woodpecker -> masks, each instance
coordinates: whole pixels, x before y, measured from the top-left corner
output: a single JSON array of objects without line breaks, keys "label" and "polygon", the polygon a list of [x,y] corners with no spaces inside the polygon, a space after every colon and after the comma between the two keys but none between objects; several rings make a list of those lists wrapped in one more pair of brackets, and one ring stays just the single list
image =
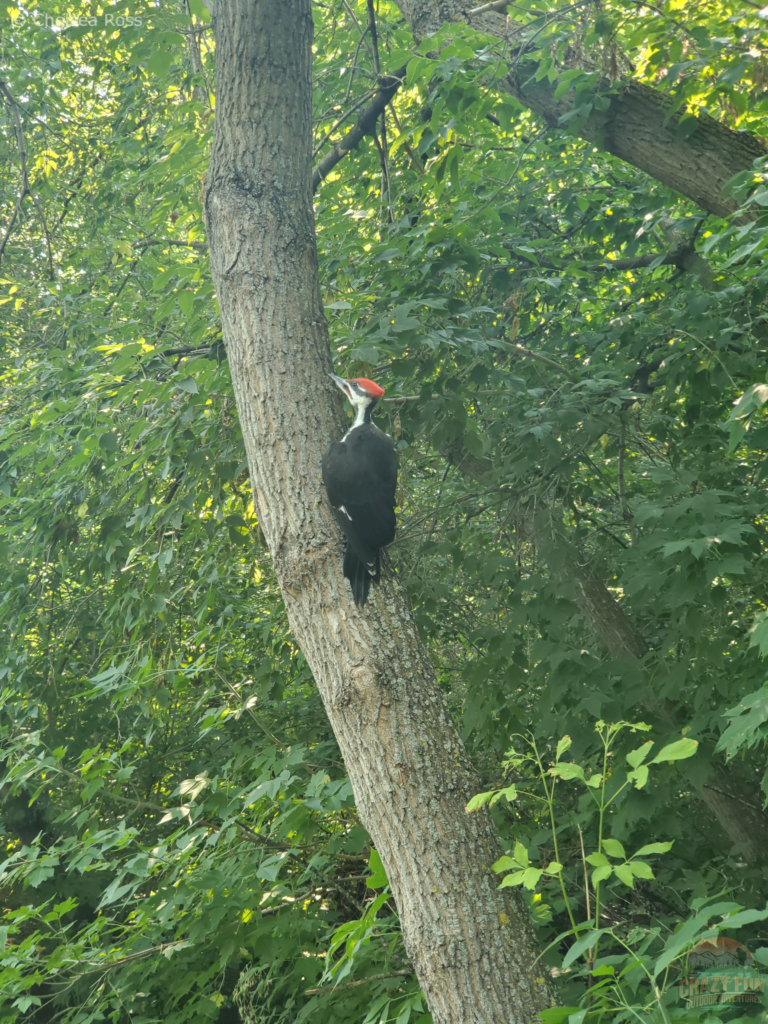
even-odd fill
[{"label": "woodpecker", "polygon": [[340,442],[330,443],[322,459],[322,479],[335,517],[345,536],[343,571],[351,586],[356,605],[361,606],[366,603],[371,581],[378,582],[380,577],[380,550],[392,542],[395,535],[396,519],[394,510],[397,478],[397,463],[392,440],[371,421],[371,412],[385,391],[372,381],[364,378],[346,379],[329,374],[350,401],[355,411],[355,421]]}]

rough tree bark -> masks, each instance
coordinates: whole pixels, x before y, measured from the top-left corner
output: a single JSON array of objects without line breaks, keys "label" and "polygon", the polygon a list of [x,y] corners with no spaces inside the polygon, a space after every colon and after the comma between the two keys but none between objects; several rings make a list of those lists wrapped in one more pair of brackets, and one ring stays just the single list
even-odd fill
[{"label": "rough tree bark", "polygon": [[[755,135],[731,130],[710,117],[700,117],[695,131],[684,139],[678,139],[677,128],[681,110],[667,120],[672,98],[642,83],[629,81],[611,99],[608,109],[602,112],[594,110],[578,130],[578,134],[690,199],[708,213],[726,216],[738,207],[733,198],[723,194],[723,187],[730,178],[741,171],[751,170],[754,159],[767,156],[765,147]],[[493,10],[469,16],[466,0],[395,0],[410,26],[417,41],[440,28],[444,22],[467,21],[473,27],[501,37],[508,33],[506,17]],[[523,66],[511,64],[507,77],[499,81],[499,86],[540,117],[554,130],[565,131],[560,118],[573,108],[573,92],[554,100],[554,86],[545,81],[523,86],[534,74],[536,66],[528,62]]]},{"label": "rough tree bark", "polygon": [[321,491],[320,464],[324,446],[343,431],[340,396],[327,377],[332,365],[319,289],[311,193],[311,0],[217,0],[214,17],[217,46],[216,116],[210,168],[205,185],[205,212],[213,275],[259,520],[272,556],[294,636],[310,664],[349,772],[359,812],[384,863],[401,918],[406,946],[436,1024],[504,1024],[528,1021],[554,1000],[541,966],[533,967],[537,951],[527,911],[512,889],[498,890],[490,865],[500,853],[499,840],[488,815],[467,815],[463,808],[476,783],[397,578],[387,571],[364,610],[356,609],[341,570],[341,541]]}]

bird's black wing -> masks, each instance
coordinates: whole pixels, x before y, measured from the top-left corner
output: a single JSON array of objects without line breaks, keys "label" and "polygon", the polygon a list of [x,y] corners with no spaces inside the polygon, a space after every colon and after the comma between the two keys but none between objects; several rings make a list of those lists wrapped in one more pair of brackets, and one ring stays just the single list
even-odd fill
[{"label": "bird's black wing", "polygon": [[397,462],[391,440],[373,425],[352,432],[347,441],[329,445],[323,459],[323,479],[335,517],[349,544],[372,575],[378,572],[378,550],[391,543],[395,536],[396,519],[394,511],[397,474]]}]

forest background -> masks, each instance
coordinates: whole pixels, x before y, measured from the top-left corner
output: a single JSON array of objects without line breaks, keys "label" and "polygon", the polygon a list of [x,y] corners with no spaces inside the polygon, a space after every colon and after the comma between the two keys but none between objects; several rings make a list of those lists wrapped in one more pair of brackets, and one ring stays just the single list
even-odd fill
[{"label": "forest background", "polygon": [[[398,539],[390,552],[483,790],[506,788],[490,810],[510,856],[496,867],[507,884],[521,887],[563,1004],[548,1020],[764,1017],[764,1004],[687,1007],[677,984],[690,949],[722,930],[748,947],[755,978],[768,963],[765,912],[768,613],[766,609],[767,340],[766,17],[756,3],[537,0],[425,27],[417,3],[313,3],[316,221],[322,291],[338,373],[371,376],[388,389],[377,418],[397,442],[401,479]],[[209,265],[201,207],[213,124],[215,45],[205,5],[50,4],[43,12],[1,4],[0,223],[0,687],[0,837],[0,1021],[430,1021],[400,935],[385,873],[356,812],[351,787],[310,671],[293,638],[253,503]],[[654,126],[606,121],[636,98]],[[356,149],[339,144],[363,111]],[[702,180],[718,160],[735,172],[708,182]],[[673,153],[669,171],[653,145]]]}]

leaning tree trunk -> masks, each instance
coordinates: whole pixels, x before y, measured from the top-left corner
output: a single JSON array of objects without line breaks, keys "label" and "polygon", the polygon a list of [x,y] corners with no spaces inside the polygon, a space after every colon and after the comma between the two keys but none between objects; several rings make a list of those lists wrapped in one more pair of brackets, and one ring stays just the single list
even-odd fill
[{"label": "leaning tree trunk", "polygon": [[[579,557],[576,547],[545,521],[535,525],[529,517],[522,517],[516,527],[525,538],[532,541],[557,578],[576,587],[580,612],[613,659],[629,661],[643,659],[650,651],[648,644],[627,613],[587,563]],[[721,828],[737,854],[753,867],[768,863],[768,819],[758,792],[754,787],[746,787],[735,777],[731,766],[725,764],[712,752],[712,775],[705,781],[691,782],[691,789]],[[465,447],[463,438],[459,437],[442,451],[443,456],[465,475],[486,486],[493,486],[495,477],[492,459],[473,456]],[[645,705],[661,727],[669,732],[670,738],[689,722],[679,720],[669,702],[655,699]],[[707,737],[704,742],[713,743]]]},{"label": "leaning tree trunk", "polygon": [[401,918],[406,946],[436,1024],[499,1024],[528,1021],[554,1000],[542,967],[533,967],[537,951],[527,911],[512,889],[498,890],[490,865],[501,852],[498,838],[488,815],[467,815],[463,808],[476,783],[397,577],[387,572],[364,609],[357,609],[341,570],[341,541],[323,497],[319,469],[324,446],[343,431],[340,398],[327,377],[332,365],[319,289],[311,193],[311,0],[217,0],[214,18],[217,47],[216,119],[210,168],[206,180],[205,210],[213,275],[259,520],[272,556],[294,636],[310,664],[350,775],[358,809],[383,861]]},{"label": "leaning tree trunk", "polygon": [[[577,130],[579,135],[646,173],[690,199],[707,212],[725,217],[738,206],[733,197],[722,193],[726,182],[737,173],[752,169],[754,159],[767,156],[765,146],[755,135],[731,130],[708,116],[698,117],[695,131],[682,140],[678,135],[678,123],[682,110],[669,117],[672,97],[642,83],[630,81],[621,87],[604,112],[594,110]],[[444,22],[467,21],[474,28],[499,36],[508,34],[506,16],[495,11],[470,12],[483,4],[468,4],[461,0],[395,0],[418,41],[440,28]],[[546,80],[522,86],[534,76],[535,65],[527,62],[521,71],[513,64],[498,85],[543,119],[551,129],[565,131],[561,118],[573,107],[573,91],[556,100],[554,94],[556,83],[550,85]]]}]

